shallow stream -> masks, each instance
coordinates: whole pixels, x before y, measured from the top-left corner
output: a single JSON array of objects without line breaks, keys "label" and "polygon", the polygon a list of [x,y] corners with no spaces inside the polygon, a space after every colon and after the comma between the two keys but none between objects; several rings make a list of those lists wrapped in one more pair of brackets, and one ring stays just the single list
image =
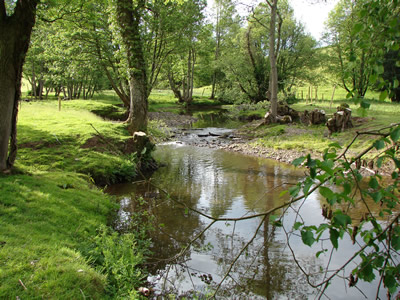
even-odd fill
[{"label": "shallow stream", "polygon": [[[154,290],[153,296],[171,293],[182,296],[208,298],[224,278],[216,297],[223,299],[312,299],[319,295],[318,289],[312,289],[295,261],[288,245],[287,237],[299,263],[305,271],[311,274],[310,281],[319,282],[331,273],[326,273],[326,266],[330,260],[328,269],[332,270],[341,265],[351,256],[355,248],[349,238],[345,237],[341,244],[340,252],[329,251],[316,258],[316,254],[321,248],[305,246],[297,235],[284,232],[301,216],[307,224],[318,224],[325,221],[321,213],[322,197],[317,193],[310,195],[305,202],[298,202],[290,208],[277,210],[274,215],[283,215],[283,227],[273,227],[270,222],[262,222],[262,217],[239,221],[218,221],[200,235],[212,221],[204,215],[214,218],[236,218],[258,214],[283,204],[288,198],[286,193],[283,197],[280,193],[303,179],[304,171],[278,162],[205,147],[196,147],[184,140],[157,146],[155,158],[166,165],[151,175],[151,184],[144,182],[116,185],[109,188],[108,192],[119,197],[121,205],[118,226],[123,228],[137,207],[137,197],[144,197],[153,216],[156,229],[152,234],[152,250],[154,254],[149,265],[152,274],[148,279]],[[328,288],[322,299],[356,299],[375,298],[378,282],[357,284],[363,292],[350,288],[344,279],[336,278]],[[216,140],[215,136],[201,137],[202,133],[211,132],[228,136],[230,131],[207,127],[201,131],[187,131],[187,139],[205,139]],[[341,275],[348,276],[355,265],[351,264]],[[362,209],[354,209],[353,213],[362,215]],[[188,209],[184,205],[201,212],[204,216]],[[331,245],[328,239],[323,246],[330,249]],[[192,241],[187,251],[182,251]],[[246,249],[247,243],[255,237]],[[267,219],[273,220],[271,214]]]}]

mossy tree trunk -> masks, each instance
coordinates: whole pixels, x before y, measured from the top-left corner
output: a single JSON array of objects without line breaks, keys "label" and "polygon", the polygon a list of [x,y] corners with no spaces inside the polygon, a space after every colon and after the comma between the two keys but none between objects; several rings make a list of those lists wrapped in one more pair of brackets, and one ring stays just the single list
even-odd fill
[{"label": "mossy tree trunk", "polygon": [[21,93],[21,86],[22,70],[25,58],[29,45],[32,29],[35,23],[36,9],[39,0],[18,0],[15,6],[14,12],[10,15],[7,14],[6,6],[4,0],[0,0],[0,172],[3,172],[13,166],[16,156],[17,151],[16,140],[16,126],[18,110],[18,103]]},{"label": "mossy tree trunk", "polygon": [[129,116],[127,121],[129,125],[129,130],[132,134],[137,131],[147,131],[148,96],[149,92],[147,76],[145,59],[143,51],[143,43],[140,32],[140,27],[142,12],[145,8],[145,0],[141,0],[135,1],[135,6],[131,0],[117,0],[116,3],[118,25],[120,30],[124,46],[127,52],[129,72],[130,100],[130,105]]},{"label": "mossy tree trunk", "polygon": [[270,104],[271,102],[270,111],[270,116],[272,123],[276,122],[277,114],[277,108],[278,96],[277,98],[278,90],[278,86],[277,63],[277,59],[278,49],[276,49],[276,42],[275,44],[276,33],[275,35],[276,28],[277,6],[278,0],[274,0],[270,1],[267,0],[267,2],[270,7],[271,11],[269,35],[269,55],[271,71],[270,76],[270,85],[269,89],[271,94],[270,95]]}]

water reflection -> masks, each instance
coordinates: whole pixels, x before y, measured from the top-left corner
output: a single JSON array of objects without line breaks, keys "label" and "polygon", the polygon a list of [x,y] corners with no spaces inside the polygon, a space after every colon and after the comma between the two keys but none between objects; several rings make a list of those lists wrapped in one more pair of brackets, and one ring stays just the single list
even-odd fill
[{"label": "water reflection", "polygon": [[[287,198],[279,196],[281,192],[302,179],[304,175],[302,171],[275,162],[223,151],[175,144],[157,147],[156,155],[157,159],[167,164],[152,176],[152,182],[157,188],[147,183],[113,186],[108,192],[121,196],[122,202],[120,215],[122,219],[135,209],[135,197],[143,196],[149,204],[149,209],[155,217],[156,230],[152,236],[154,256],[151,261],[151,270],[153,275],[149,280],[153,282],[156,295],[165,295],[169,292],[192,297],[194,291],[199,295],[209,295],[231,268],[231,272],[222,285],[218,296],[223,298],[266,299],[286,298],[291,299],[307,299],[314,296],[317,292],[309,287],[305,278],[293,259],[287,245],[286,236],[281,228],[276,228],[265,222],[260,225],[260,218],[237,222],[217,222],[203,235],[196,241],[184,255],[179,255],[184,247],[210,224],[210,220],[185,208],[170,199],[175,199],[206,214],[216,217],[240,217],[255,213],[260,213],[284,203]],[[311,280],[321,280],[323,275],[322,270],[330,258],[328,254],[317,259],[314,254],[321,249],[310,248],[302,243],[300,237],[292,236],[291,245],[295,250],[298,260],[307,271],[316,275]],[[302,207],[302,217],[312,223],[324,222],[321,212],[323,201],[318,194],[312,194],[304,204],[298,203],[284,214],[284,224],[292,224],[297,216],[295,209]],[[326,293],[332,299],[360,298],[358,291],[345,291],[343,281],[336,279]],[[349,238],[344,243],[344,250],[330,263],[330,268],[338,267],[350,256],[354,248]],[[375,283],[363,287],[366,294],[375,296]],[[246,249],[242,256],[238,254],[254,235],[254,240]],[[163,194],[161,189],[167,190],[170,197]]]}]

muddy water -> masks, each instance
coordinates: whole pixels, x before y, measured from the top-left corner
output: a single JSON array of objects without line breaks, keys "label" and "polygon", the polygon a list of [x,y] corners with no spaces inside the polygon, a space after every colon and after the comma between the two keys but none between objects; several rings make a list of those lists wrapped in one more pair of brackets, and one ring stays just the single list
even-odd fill
[{"label": "muddy water", "polygon": [[[256,214],[280,205],[287,199],[281,192],[301,180],[304,174],[290,166],[266,160],[218,150],[187,145],[183,142],[158,146],[155,157],[166,165],[153,174],[151,179],[152,185],[145,183],[112,186],[108,192],[119,196],[121,203],[118,224],[122,228],[137,206],[135,198],[141,196],[147,201],[150,211],[155,217],[154,221],[156,229],[152,235],[152,249],[154,254],[149,265],[152,275],[148,279],[154,290],[154,295],[166,296],[169,292],[178,295],[207,297],[225,276],[230,268],[230,272],[219,289],[218,296],[223,299],[308,299],[317,296],[319,292],[308,285],[305,277],[294,260],[287,243],[287,236],[282,227],[273,228],[267,221],[261,224],[262,218],[258,218],[235,222],[229,221],[216,223],[202,235],[182,255],[182,249],[209,225],[211,220],[190,210],[185,209],[181,203],[215,218],[234,218]],[[343,238],[340,254],[333,250],[330,260],[330,251],[316,258],[316,252],[322,249],[315,247],[311,248],[302,244],[301,239],[295,235],[290,236],[290,245],[295,253],[299,264],[308,272],[314,275],[309,279],[315,283],[323,280],[328,263],[329,271],[343,264],[351,255],[354,248],[349,238]],[[324,221],[321,214],[322,198],[315,192],[304,202],[298,203],[291,208],[277,211],[276,215],[283,214],[283,223],[286,229],[298,218],[296,211],[300,210],[301,217],[308,224],[316,224]],[[323,299],[366,299],[363,295],[354,288],[349,289],[343,279],[338,279],[329,286]],[[358,284],[367,298],[375,298],[377,282],[367,284]],[[348,276],[355,265],[350,264],[344,275]],[[254,237],[253,242],[239,255],[245,245]],[[323,245],[330,250],[330,243],[328,239]],[[168,192],[169,196],[164,195],[163,190]]]}]

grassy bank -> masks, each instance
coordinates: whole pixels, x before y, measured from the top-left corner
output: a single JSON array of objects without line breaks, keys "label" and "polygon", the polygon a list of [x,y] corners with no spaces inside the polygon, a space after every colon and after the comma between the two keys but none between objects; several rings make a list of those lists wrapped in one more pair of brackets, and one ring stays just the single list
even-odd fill
[{"label": "grassy bank", "polygon": [[14,174],[0,177],[0,299],[98,299],[132,296],[143,275],[137,265],[143,262],[143,249],[136,248],[135,235],[116,236],[112,231],[104,229],[116,207],[113,200],[92,183],[107,184],[133,178],[136,174],[134,157],[121,155],[118,149],[129,136],[123,124],[106,121],[92,113],[88,110],[106,110],[114,107],[115,99],[106,97],[97,101],[63,101],[60,111],[56,100],[21,103],[18,126],[18,143],[19,149]]},{"label": "grassy bank", "polygon": [[76,172],[89,175],[98,184],[102,185],[131,179],[136,175],[134,161],[128,157],[121,156],[118,150],[129,137],[124,125],[106,121],[87,110],[94,110],[110,106],[103,102],[75,100],[73,101],[63,101],[61,110],[59,110],[57,101],[25,102],[21,104],[18,126],[18,140],[19,150],[17,160],[17,166],[28,172],[35,171],[46,171],[59,170]]},{"label": "grassy bank", "polygon": [[112,206],[109,198],[88,184],[87,179],[74,173],[60,172],[44,172],[27,175],[19,175],[0,177],[1,200],[0,205],[0,224],[1,228],[0,241],[0,299],[33,299],[37,298],[54,299],[77,299],[85,296],[93,298],[99,298],[106,294],[107,280],[106,276],[90,264],[87,257],[81,255],[83,245],[88,242],[90,237],[96,235],[96,229],[101,225],[106,223]]}]

